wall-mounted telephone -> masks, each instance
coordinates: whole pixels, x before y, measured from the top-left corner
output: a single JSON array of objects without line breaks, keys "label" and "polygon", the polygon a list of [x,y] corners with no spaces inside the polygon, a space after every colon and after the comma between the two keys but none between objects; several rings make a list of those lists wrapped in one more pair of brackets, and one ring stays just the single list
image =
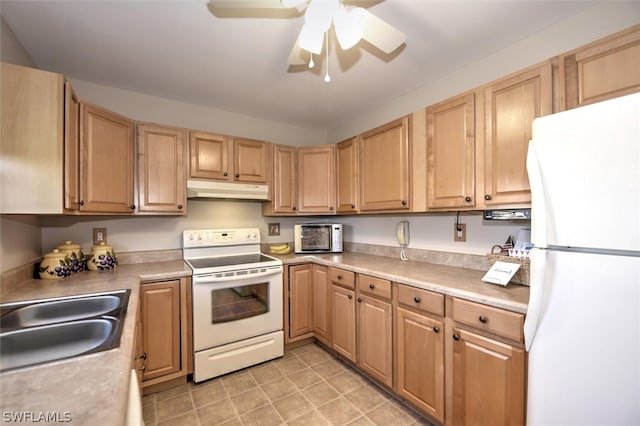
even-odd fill
[{"label": "wall-mounted telephone", "polygon": [[404,250],[409,244],[409,222],[405,220],[400,222],[397,226],[396,233],[397,240],[401,248],[400,256],[401,260],[408,260]]}]

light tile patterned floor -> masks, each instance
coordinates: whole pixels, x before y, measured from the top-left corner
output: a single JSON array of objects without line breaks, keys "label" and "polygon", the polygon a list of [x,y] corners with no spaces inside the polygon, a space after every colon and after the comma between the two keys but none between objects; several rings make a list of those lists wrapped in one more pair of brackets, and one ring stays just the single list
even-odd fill
[{"label": "light tile patterned floor", "polygon": [[149,426],[162,425],[308,425],[430,425],[430,423],[392,397],[348,366],[335,358],[315,344],[308,344],[285,352],[285,357],[197,384],[192,382],[166,391],[143,397],[144,422]]}]

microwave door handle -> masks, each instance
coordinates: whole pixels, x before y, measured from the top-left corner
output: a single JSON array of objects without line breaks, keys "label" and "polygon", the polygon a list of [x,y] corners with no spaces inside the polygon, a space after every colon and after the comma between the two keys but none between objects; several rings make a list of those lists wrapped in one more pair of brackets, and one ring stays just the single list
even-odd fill
[{"label": "microwave door handle", "polygon": [[226,276],[216,277],[213,275],[206,274],[202,275],[197,275],[193,276],[193,284],[205,284],[217,282],[225,282],[245,280],[250,279],[257,278],[274,275],[282,272],[282,268],[278,267],[278,268],[271,269],[264,272],[253,274],[247,274],[230,276]]}]

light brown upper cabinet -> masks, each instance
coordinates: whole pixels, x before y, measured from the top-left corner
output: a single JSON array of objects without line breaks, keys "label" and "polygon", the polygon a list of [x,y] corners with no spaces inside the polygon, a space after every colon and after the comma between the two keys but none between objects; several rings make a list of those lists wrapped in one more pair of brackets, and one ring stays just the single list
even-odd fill
[{"label": "light brown upper cabinet", "polygon": [[459,210],[501,206],[527,206],[531,200],[526,164],[527,147],[531,137],[532,122],[536,118],[553,112],[551,62],[546,62],[477,89],[472,92],[450,99],[427,108],[427,152],[428,186],[427,190],[428,208],[436,210]]},{"label": "light brown upper cabinet", "polygon": [[80,103],[80,212],[93,213],[133,213],[136,207],[134,203],[134,125],[132,121],[125,117],[100,107],[85,103]]},{"label": "light brown upper cabinet", "polygon": [[3,159],[2,174],[0,181],[0,214],[63,214],[63,185],[64,137],[64,109],[65,101],[64,78],[59,74],[5,63],[1,63],[0,73],[1,81],[1,125],[0,154]]},{"label": "light brown upper cabinet", "polygon": [[434,105],[427,108],[427,196],[428,208],[448,208],[473,206],[475,194],[475,93],[468,93]]},{"label": "light brown upper cabinet", "polygon": [[534,119],[552,113],[553,104],[552,95],[552,70],[550,61],[546,63],[490,84],[484,90],[484,167],[477,169],[484,174],[478,178],[476,197],[481,198],[476,205],[492,206],[501,205],[530,204],[531,197],[526,165],[528,145],[532,135],[532,124]]},{"label": "light brown upper cabinet", "polygon": [[189,137],[190,162],[189,177],[194,178],[253,183],[267,183],[268,173],[269,144],[267,142],[243,138],[236,138],[229,136],[203,132],[191,131]]},{"label": "light brown upper cabinet", "polygon": [[273,163],[270,190],[270,201],[262,203],[262,211],[263,215],[294,215],[297,209],[297,161],[296,148],[292,146],[273,144]]},{"label": "light brown upper cabinet", "polygon": [[320,146],[304,147],[298,148],[297,152],[298,162],[298,206],[297,210],[299,213],[330,214],[335,214],[335,145],[318,145]]},{"label": "light brown upper cabinet", "polygon": [[411,208],[410,191],[410,128],[411,116],[405,116],[365,133],[360,136],[359,148],[360,211],[366,212],[390,210],[407,210]]},{"label": "light brown upper cabinet", "polygon": [[336,169],[337,191],[337,212],[357,212],[358,208],[358,139],[355,137],[336,144]]},{"label": "light brown upper cabinet", "polygon": [[137,125],[138,187],[138,212],[142,214],[152,213],[173,214],[185,215],[187,210],[186,187],[186,166],[185,147],[186,133],[184,129],[141,123]]},{"label": "light brown upper cabinet", "polygon": [[640,25],[636,25],[626,30],[577,49],[561,56],[559,62],[561,78],[561,109],[570,109],[580,106],[640,91]]},{"label": "light brown upper cabinet", "polygon": [[79,182],[80,178],[80,159],[79,140],[80,102],[69,83],[65,81],[64,118],[64,210],[70,212],[79,210],[80,203]]}]

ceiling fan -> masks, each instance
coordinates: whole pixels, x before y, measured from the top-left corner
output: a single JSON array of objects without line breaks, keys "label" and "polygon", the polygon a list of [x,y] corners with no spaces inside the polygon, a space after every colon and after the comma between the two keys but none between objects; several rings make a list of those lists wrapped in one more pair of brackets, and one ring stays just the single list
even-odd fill
[{"label": "ceiling fan", "polygon": [[[344,51],[354,46],[363,39],[387,54],[391,53],[405,42],[406,35],[389,24],[361,7],[352,6],[348,3],[357,3],[359,0],[209,0],[212,7],[230,9],[252,9],[295,8],[300,12],[304,11],[305,21],[291,52],[288,59],[288,65],[303,65],[309,63],[309,55],[303,55],[302,50],[315,54],[321,54],[327,31],[333,26],[340,46]],[[310,66],[313,62],[312,56]]]}]

